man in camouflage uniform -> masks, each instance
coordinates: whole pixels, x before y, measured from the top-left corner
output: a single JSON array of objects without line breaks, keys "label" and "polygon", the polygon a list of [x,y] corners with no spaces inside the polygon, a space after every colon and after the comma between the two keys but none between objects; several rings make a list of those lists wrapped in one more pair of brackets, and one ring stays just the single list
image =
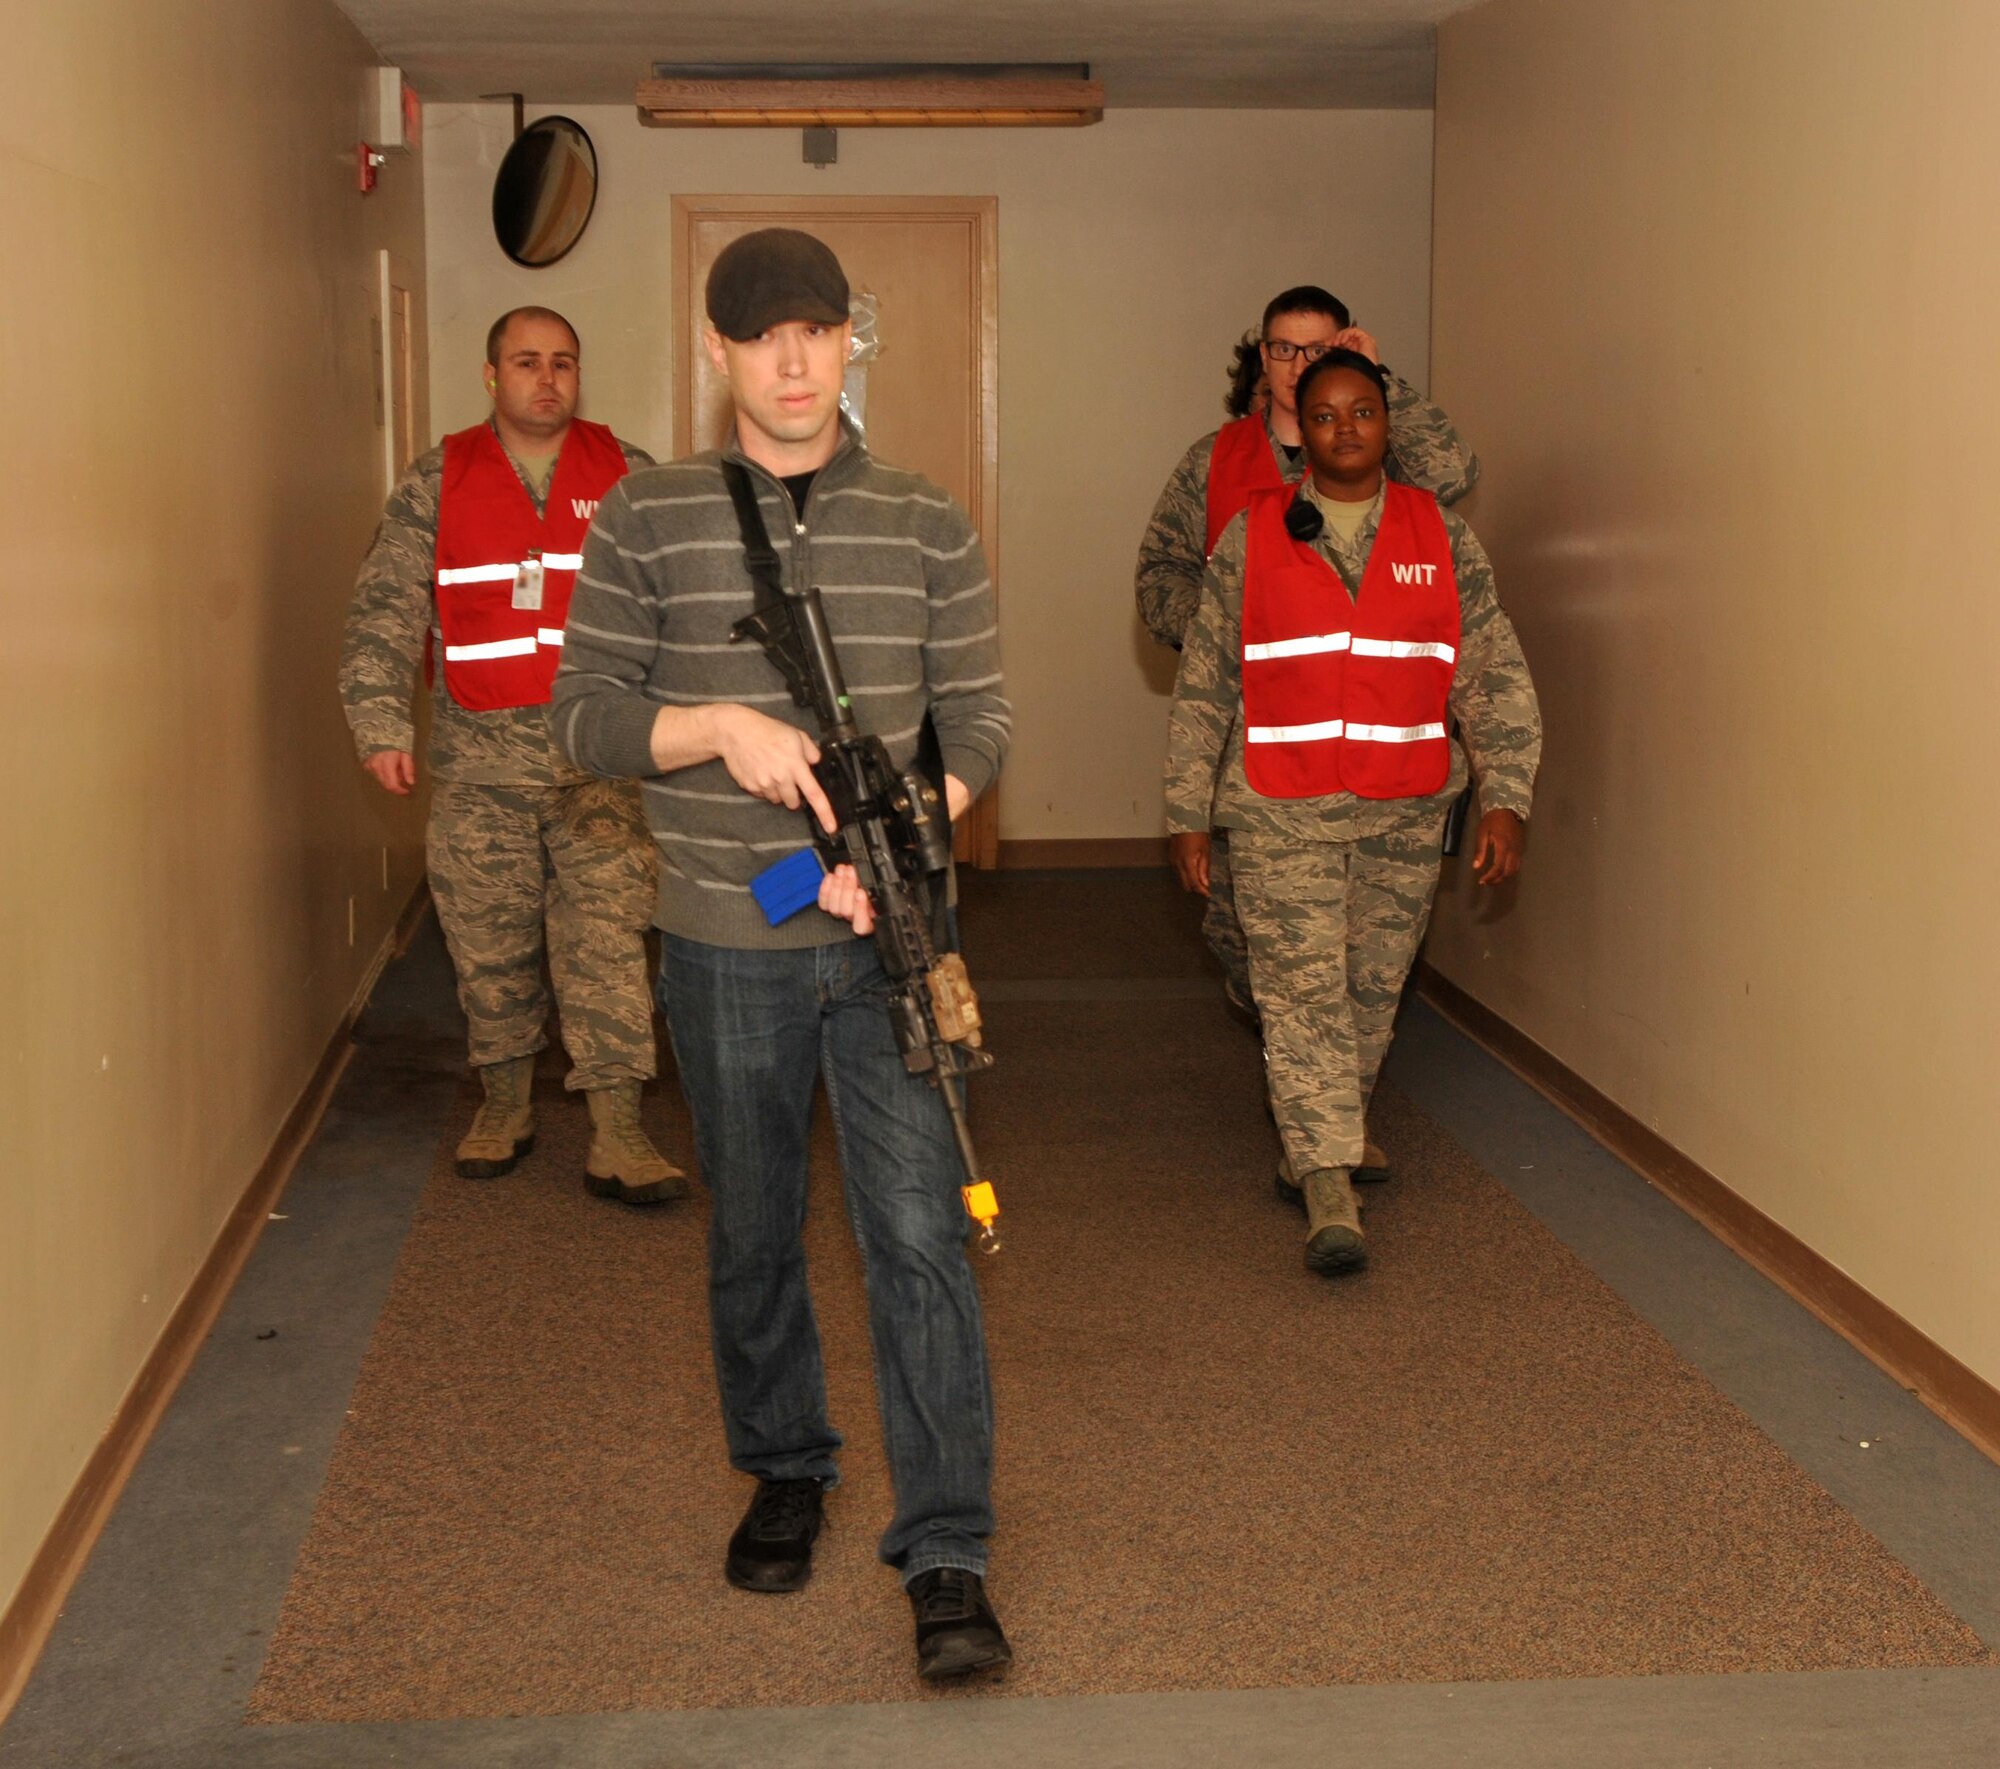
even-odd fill
[{"label": "man in camouflage uniform", "polygon": [[[429,766],[434,780],[427,835],[429,880],[456,969],[484,1102],[455,1154],[461,1176],[486,1179],[508,1173],[534,1144],[531,1085],[536,1053],[546,1046],[545,942],[572,1068],[566,1086],[586,1093],[593,1127],[585,1179],[591,1194],[639,1205],[685,1196],[686,1178],[654,1148],[639,1124],[640,1087],[657,1069],[643,938],[656,897],[657,856],[632,784],[599,780],[574,767],[551,741],[545,703],[471,709],[452,695],[449,662],[434,684]],[[397,482],[357,581],[347,625],[338,685],[362,764],[385,790],[406,796],[416,785],[411,697],[420,660],[449,656],[435,601],[447,447],[421,455]],[[581,448],[594,428],[610,468],[652,465],[648,454],[576,419],[579,344],[569,323],[547,309],[522,308],[501,317],[489,334],[485,377],[494,405],[489,424],[538,519],[544,519],[566,445]],[[539,554],[533,601],[513,605],[540,608]]]},{"label": "man in camouflage uniform", "polygon": [[[1366,1107],[1388,1047],[1400,994],[1426,926],[1439,870],[1442,824],[1453,799],[1475,775],[1483,814],[1472,862],[1483,884],[1496,884],[1515,873],[1542,740],[1536,696],[1512,626],[1498,602],[1490,564],[1469,526],[1442,511],[1457,591],[1459,630],[1448,705],[1460,728],[1441,789],[1419,797],[1364,797],[1342,790],[1309,797],[1264,796],[1246,773],[1242,625],[1248,521],[1240,512],[1225,529],[1206,568],[1198,610],[1186,631],[1171,724],[1166,800],[1175,866],[1187,889],[1213,890],[1211,830],[1228,831],[1256,1001],[1262,1011],[1270,1091],[1288,1162],[1280,1190],[1309,1209],[1307,1265],[1326,1274],[1358,1268],[1366,1257],[1352,1175],[1368,1158]],[[1344,352],[1311,373],[1304,402],[1312,465],[1302,491],[1323,524],[1312,545],[1357,601],[1383,509],[1383,458],[1396,398],[1375,393],[1367,359]],[[1345,484],[1321,470],[1325,434],[1340,426],[1374,431],[1372,482],[1350,437],[1337,464]]]},{"label": "man in camouflage uniform", "polygon": [[[1139,551],[1135,588],[1140,615],[1156,641],[1179,649],[1199,600],[1207,555],[1210,465],[1219,433],[1212,432],[1193,444],[1173,471],[1159,499]],[[1305,285],[1274,296],[1263,316],[1261,351],[1270,400],[1264,414],[1272,456],[1286,483],[1300,479],[1303,458],[1294,391],[1301,370],[1332,346],[1353,349],[1379,362],[1379,349],[1373,336],[1351,323],[1346,307],[1324,289]],[[1478,463],[1443,412],[1394,373],[1389,374],[1390,477],[1434,493],[1443,505],[1456,501],[1477,481]],[[1202,933],[1224,969],[1226,992],[1239,1010],[1254,1017],[1243,932],[1236,912],[1227,832],[1217,829],[1210,856],[1210,885]]]}]

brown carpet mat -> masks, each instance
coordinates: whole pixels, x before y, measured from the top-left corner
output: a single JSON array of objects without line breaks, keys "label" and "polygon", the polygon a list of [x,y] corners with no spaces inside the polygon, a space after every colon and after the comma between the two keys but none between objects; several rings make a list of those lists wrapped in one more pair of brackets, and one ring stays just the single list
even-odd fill
[{"label": "brown carpet mat", "polygon": [[[1011,1675],[969,1695],[1059,1695],[1337,1683],[1970,1665],[1996,1662],[1969,1629],[1421,1113],[1385,1096],[1378,1128],[1398,1177],[1370,1194],[1371,1270],[1333,1283],[1302,1270],[1302,1221],[1274,1198],[1255,1044],[1214,1002],[1005,1004],[990,1013],[1000,1066],[975,1087],[976,1126],[1006,1209],[1007,1252],[979,1265],[995,1368],[1000,1438],[993,1590],[1018,1652]],[[584,1112],[549,1075],[539,1151],[513,1178],[481,1185],[451,1177],[449,1132],[376,1331],[249,1715],[255,1721],[391,1720],[918,1699],[902,1593],[872,1551],[889,1513],[857,1270],[823,1135],[810,1243],[836,1419],[850,1440],[810,1589],[781,1599],[732,1592],[720,1578],[721,1551],[750,1487],[726,1467],[706,1342],[702,1203],[639,1216],[581,1195]],[[664,1139],[685,1160],[688,1136],[654,1101]]]}]

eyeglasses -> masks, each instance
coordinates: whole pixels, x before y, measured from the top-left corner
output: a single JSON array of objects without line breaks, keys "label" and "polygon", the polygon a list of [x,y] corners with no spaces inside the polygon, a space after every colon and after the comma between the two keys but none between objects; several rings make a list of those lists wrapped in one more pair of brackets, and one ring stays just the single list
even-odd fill
[{"label": "eyeglasses", "polygon": [[1288,362],[1301,355],[1308,363],[1316,362],[1335,346],[1330,343],[1316,343],[1300,344],[1285,340],[1267,340],[1262,340],[1263,346],[1273,361]]}]

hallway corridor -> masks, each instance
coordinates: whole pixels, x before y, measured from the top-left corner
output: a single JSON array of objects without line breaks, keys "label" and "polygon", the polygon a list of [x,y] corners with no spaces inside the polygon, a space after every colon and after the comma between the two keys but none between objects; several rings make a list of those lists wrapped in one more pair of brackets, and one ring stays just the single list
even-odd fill
[{"label": "hallway corridor", "polygon": [[[1388,1765],[1986,1765],[2000,1758],[2000,1470],[1419,1001],[1406,1005],[1377,1124],[1397,1177],[1369,1197],[1370,1271],[1332,1284],[1301,1269],[1299,1219],[1274,1198],[1256,1042],[1227,1015],[1187,904],[1163,873],[979,873],[964,880],[964,940],[1000,1066],[974,1088],[975,1126],[1004,1207],[1007,1251],[980,1269],[1000,1415],[994,1588],[1020,1657],[1007,1682],[936,1695],[910,1675],[904,1606],[872,1547],[888,1509],[851,1239],[823,1170],[809,1238],[845,1471],[812,1587],[782,1602],[727,1591],[718,1556],[744,1487],[720,1452],[702,1294],[703,1201],[633,1216],[582,1195],[579,1105],[551,1097],[538,1153],[511,1179],[471,1186],[444,1159],[470,1102],[449,967],[432,920],[381,979],[335,1102],[84,1572],[0,1746],[0,1769],[112,1764],[158,1769],[806,1764],[1214,1764],[1349,1761]],[[660,1130],[685,1160],[687,1129],[670,1097]]]}]

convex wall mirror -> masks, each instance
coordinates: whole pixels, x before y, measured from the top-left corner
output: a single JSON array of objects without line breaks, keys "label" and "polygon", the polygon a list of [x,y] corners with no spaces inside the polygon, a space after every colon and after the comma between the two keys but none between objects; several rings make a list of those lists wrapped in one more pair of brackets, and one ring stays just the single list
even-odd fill
[{"label": "convex wall mirror", "polygon": [[555,263],[571,250],[581,236],[593,211],[597,187],[597,160],[591,139],[580,125],[566,116],[552,115],[537,119],[517,134],[496,175],[491,207],[497,243],[511,260],[524,266],[541,267]]}]

